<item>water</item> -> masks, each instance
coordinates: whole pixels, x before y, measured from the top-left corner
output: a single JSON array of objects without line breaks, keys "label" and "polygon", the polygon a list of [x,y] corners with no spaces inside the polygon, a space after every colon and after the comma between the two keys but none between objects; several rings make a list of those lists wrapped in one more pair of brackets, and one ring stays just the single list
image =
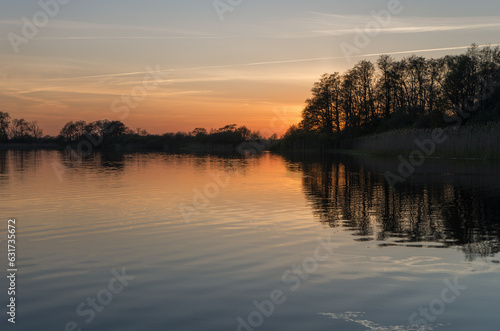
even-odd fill
[{"label": "water", "polygon": [[[499,278],[500,178],[497,162],[429,160],[402,184],[390,189],[384,178],[385,171],[396,171],[398,160],[354,157],[308,160],[266,154],[252,158],[152,154],[120,155],[98,154],[81,162],[69,162],[61,151],[21,152],[0,152],[0,207],[2,218],[0,264],[6,269],[6,224],[9,217],[16,217],[18,242],[17,323],[13,330],[145,330],[498,330]],[[7,280],[2,276],[0,296],[6,304]],[[4,312],[0,328],[8,329]],[[128,276],[120,282],[115,280],[122,272]],[[93,307],[86,299],[98,296]],[[426,325],[412,326],[415,321]]]}]

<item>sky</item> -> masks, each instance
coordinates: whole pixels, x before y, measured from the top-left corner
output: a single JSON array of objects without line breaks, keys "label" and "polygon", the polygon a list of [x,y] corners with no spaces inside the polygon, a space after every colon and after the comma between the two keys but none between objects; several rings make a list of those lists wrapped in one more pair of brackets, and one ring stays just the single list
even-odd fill
[{"label": "sky", "polygon": [[93,121],[101,119],[121,120],[132,129],[142,128],[151,133],[190,131],[197,127],[216,128],[233,123],[266,133],[275,132],[282,135],[289,125],[297,123],[313,83],[324,73],[344,72],[361,59],[376,60],[380,54],[391,54],[396,58],[417,54],[428,58],[464,52],[472,43],[483,45],[500,43],[500,2],[491,0],[382,0],[341,1],[337,0],[101,0],[0,0],[0,111],[8,112],[12,117],[38,121],[45,134],[56,135],[66,122],[78,120]]}]

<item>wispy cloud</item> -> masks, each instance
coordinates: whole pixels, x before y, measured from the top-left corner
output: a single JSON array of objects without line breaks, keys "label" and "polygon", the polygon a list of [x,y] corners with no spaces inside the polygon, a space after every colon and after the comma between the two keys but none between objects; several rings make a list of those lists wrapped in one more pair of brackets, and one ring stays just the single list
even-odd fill
[{"label": "wispy cloud", "polygon": [[[342,36],[354,34],[359,30],[364,28],[367,23],[376,20],[372,15],[342,15],[314,12],[307,12],[306,17],[299,15],[293,18],[282,18],[272,21],[259,22],[251,21],[240,22],[229,30],[209,23],[202,29],[194,26],[186,27],[162,27],[115,24],[54,20],[46,27],[44,36],[36,40],[71,40],[75,41],[84,40],[149,40],[216,39],[238,39],[245,38],[278,39],[295,39],[334,36]],[[389,25],[381,28],[380,33],[385,34],[408,34],[442,32],[489,30],[500,30],[500,16],[470,17],[411,17],[393,16]],[[20,29],[23,24],[21,20],[0,20],[0,25],[19,26],[15,29]],[[6,39],[6,35],[1,35],[0,39]]]},{"label": "wispy cloud", "polygon": [[[371,57],[385,55],[391,55],[412,54],[424,53],[437,52],[453,50],[464,50],[469,48],[472,46],[468,46],[447,47],[441,48],[437,48],[423,49],[407,51],[396,51],[392,52],[376,53],[367,54],[356,56],[359,57]],[[480,48],[489,46],[496,47],[500,46],[500,44],[489,44],[487,45],[478,45]]]},{"label": "wispy cloud", "polygon": [[[43,37],[37,37],[37,40],[101,40],[105,39],[109,40],[113,39],[134,40],[132,39],[144,40],[148,39],[155,40],[198,39],[216,39],[223,38],[223,36],[214,34],[206,30],[197,30],[182,28],[173,28],[116,24],[95,23],[72,21],[53,20],[44,28],[45,34]],[[23,24],[23,20],[0,20],[0,25],[9,26],[8,29],[14,32],[21,29]],[[1,34],[0,39],[3,40],[8,39],[7,34]]]},{"label": "wispy cloud", "polygon": [[[212,69],[237,68],[242,67],[273,65],[287,64],[308,62],[334,60],[346,58],[343,56],[335,56],[331,57],[320,57],[271,61],[265,61],[245,63],[224,65],[203,66],[179,68],[160,70],[161,73],[169,73],[185,71],[190,71]],[[397,51],[392,51],[380,53],[370,53],[357,55],[352,57],[362,58],[373,57],[383,55],[392,55],[409,54],[426,53],[443,51],[468,49],[470,45],[466,46],[462,46],[411,50]],[[76,80],[97,78],[98,79],[118,77],[142,75],[147,74],[147,71],[136,71],[132,72],[128,72],[94,75],[51,79],[50,81],[55,81]],[[478,47],[496,46],[500,46],[500,44],[490,44],[486,45],[478,45]]]},{"label": "wispy cloud", "polygon": [[[46,28],[56,30],[62,30],[66,32],[71,31],[83,32],[87,33],[90,31],[100,32],[115,31],[125,33],[133,32],[134,34],[147,32],[152,33],[167,34],[190,35],[209,35],[209,31],[197,30],[192,30],[177,28],[172,28],[149,26],[145,25],[143,26],[120,24],[114,24],[98,23],[77,21],[51,20]],[[24,23],[22,20],[11,20],[0,20],[0,24],[11,25],[17,25],[21,27]]]},{"label": "wispy cloud", "polygon": [[154,39],[163,40],[190,39],[221,39],[227,37],[215,36],[62,36],[60,37],[41,37],[36,40],[96,40],[115,39],[120,40],[118,39],[129,40],[136,39],[140,40],[149,39],[156,40]]},{"label": "wispy cloud", "polygon": [[[500,29],[500,16],[480,17],[408,17],[394,16],[388,26],[381,28],[380,32],[394,34],[439,32],[465,30],[492,29]],[[304,26],[312,32],[320,35],[339,36],[353,34],[359,30],[364,28],[367,23],[375,20],[374,16],[366,15],[341,15],[320,13],[312,12],[312,17],[308,18],[303,21]]]}]

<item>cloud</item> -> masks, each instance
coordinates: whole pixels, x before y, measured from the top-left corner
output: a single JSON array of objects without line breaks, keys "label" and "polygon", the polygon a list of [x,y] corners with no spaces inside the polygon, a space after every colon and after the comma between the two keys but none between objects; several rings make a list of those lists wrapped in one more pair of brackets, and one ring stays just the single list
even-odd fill
[{"label": "cloud", "polygon": [[[432,32],[440,32],[466,30],[491,29],[500,29],[500,16],[480,17],[409,17],[393,16],[387,25],[381,27],[380,33],[397,34],[427,33]],[[303,20],[303,24],[310,32],[318,35],[339,36],[354,34],[365,27],[370,22],[377,22],[376,17],[369,15],[338,15],[312,12],[312,17]]]},{"label": "cloud", "polygon": [[[333,60],[346,58],[343,56],[335,56],[331,57],[320,57],[271,61],[266,61],[243,63],[238,64],[220,65],[190,67],[159,70],[160,73],[169,73],[185,71],[191,71],[211,69],[237,68],[255,66],[275,65],[286,64],[310,62]],[[379,56],[384,55],[414,54],[453,50],[463,50],[468,49],[470,45],[466,46],[462,46],[411,50],[375,53],[360,54],[352,57],[362,58]],[[148,74],[148,71],[136,71],[132,72],[126,72],[95,75],[72,77],[52,79],[48,81],[56,81],[75,80],[99,78],[100,79],[117,77],[143,75]],[[478,45],[478,47],[496,46],[500,46],[500,44],[490,44],[486,45]]]},{"label": "cloud", "polygon": [[[438,48],[423,49],[407,51],[401,51],[389,52],[377,53],[367,54],[356,56],[359,57],[369,57],[387,55],[413,54],[422,53],[436,52],[440,51],[457,50],[464,50],[469,48],[472,46],[467,46],[448,47]],[[487,45],[478,45],[479,48],[491,46],[492,47],[499,47],[500,45],[500,44],[491,44]]]},{"label": "cloud", "polygon": [[169,40],[180,39],[220,39],[226,37],[210,36],[62,36],[60,37],[41,37],[36,40],[90,40],[113,39],[125,39],[123,40],[132,39],[158,39],[160,40],[165,39]]},{"label": "cloud", "polygon": [[[84,31],[90,31],[94,30],[98,32],[107,31],[111,30],[116,31],[162,33],[162,34],[169,33],[173,34],[196,35],[210,35],[207,31],[200,30],[192,31],[185,29],[177,29],[160,27],[146,26],[141,26],[121,24],[94,23],[88,22],[76,21],[54,20],[56,19],[50,21],[47,27],[48,28],[67,31],[69,30]],[[18,25],[20,28],[24,23],[21,19],[17,20],[13,20],[0,20],[0,24],[11,25]]]},{"label": "cloud", "polygon": [[[94,23],[73,21],[51,20],[48,25],[44,28],[44,37],[39,36],[35,39],[40,40],[83,40],[116,39],[212,39],[222,38],[222,36],[211,33],[207,30],[197,30],[181,28],[172,28],[116,24]],[[8,25],[11,32],[20,33],[21,29],[24,24],[22,20],[0,20],[0,25]],[[5,33],[0,39],[8,39]]]}]

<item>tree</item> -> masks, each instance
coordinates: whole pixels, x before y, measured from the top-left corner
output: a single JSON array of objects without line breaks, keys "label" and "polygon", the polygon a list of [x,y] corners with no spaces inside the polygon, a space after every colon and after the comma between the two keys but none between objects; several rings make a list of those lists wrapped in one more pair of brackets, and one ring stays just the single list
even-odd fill
[{"label": "tree", "polygon": [[106,132],[109,131],[109,136],[114,137],[118,137],[123,135],[128,131],[128,127],[123,123],[120,121],[112,121],[108,123],[107,124],[108,131],[107,129]]},{"label": "tree", "polygon": [[35,139],[41,139],[43,136],[43,131],[38,124],[38,122],[37,121],[33,121],[28,123],[29,130],[29,134]]},{"label": "tree", "polygon": [[142,136],[147,136],[149,134],[146,129],[137,128],[137,133],[135,134]]},{"label": "tree", "polygon": [[234,132],[236,130],[237,126],[237,124],[230,124],[216,130],[217,133],[221,133]]},{"label": "tree", "polygon": [[358,114],[363,122],[367,122],[376,118],[375,109],[374,84],[375,70],[374,64],[366,60],[361,60],[353,69],[355,73],[354,77],[356,78],[354,86],[356,86],[358,95],[359,95],[361,104],[359,106],[358,110]]},{"label": "tree", "polygon": [[301,129],[306,131],[310,131],[321,132],[323,127],[322,121],[322,117],[319,110],[315,105],[313,99],[307,99],[305,108],[302,112],[302,120],[300,124]]},{"label": "tree", "polygon": [[21,140],[28,139],[30,136],[30,132],[31,132],[29,123],[24,119],[14,119],[11,121],[10,128],[10,135],[11,139],[16,140]]},{"label": "tree", "polygon": [[235,130],[240,135],[240,139],[243,141],[249,140],[250,138],[254,138],[259,135],[252,135],[252,132],[246,126],[242,126]]},{"label": "tree", "polygon": [[6,112],[1,112],[0,110],[0,141],[4,141],[8,140],[8,133],[10,122],[10,115]]},{"label": "tree", "polygon": [[345,128],[351,128],[357,126],[359,122],[356,112],[356,95],[355,86],[356,76],[356,72],[351,69],[344,74],[342,81],[341,93],[342,105],[343,110],[345,119]]},{"label": "tree", "polygon": [[494,82],[500,81],[500,47],[486,47],[481,49],[473,44],[471,48],[468,49],[467,55],[472,58],[476,65],[476,74],[479,80],[478,82],[477,93],[480,97],[478,101],[478,108],[479,112],[483,112],[494,107],[493,93],[495,89],[494,86]]},{"label": "tree", "polygon": [[79,121],[75,122],[71,121],[71,122],[66,123],[64,127],[62,128],[60,132],[60,136],[65,140],[69,142],[73,142],[78,140],[81,139],[89,128],[85,121]]},{"label": "tree", "polygon": [[445,94],[449,102],[450,109],[454,115],[466,114],[468,109],[472,109],[476,101],[476,91],[478,90],[479,82],[479,78],[476,72],[476,62],[473,57],[463,54],[465,55],[451,56],[446,57],[446,62],[448,71],[444,81],[444,88]]},{"label": "tree", "polygon": [[307,100],[305,109],[303,111],[303,120],[302,127],[306,130],[323,132],[331,134],[334,130],[341,131],[341,77],[338,72],[330,75],[326,74],[322,75],[320,81],[316,82],[311,90],[313,97]]},{"label": "tree", "polygon": [[206,136],[208,133],[206,129],[204,128],[196,128],[192,131],[192,135],[195,136]]},{"label": "tree", "polygon": [[442,90],[444,76],[445,72],[445,62],[441,59],[432,59],[428,61],[428,71],[429,75],[427,100],[428,112],[430,114],[434,113],[437,109],[437,107],[441,107],[443,102],[443,88]]},{"label": "tree", "polygon": [[84,130],[84,134],[88,136],[90,136],[95,139],[100,139],[103,135],[103,121],[95,121],[85,125]]},{"label": "tree", "polygon": [[405,64],[406,64],[405,71],[406,77],[405,77],[407,89],[406,91],[409,109],[419,112],[423,112],[425,108],[426,92],[425,87],[427,83],[427,62],[424,58],[413,55],[406,59]]},{"label": "tree", "polygon": [[382,55],[377,62],[378,67],[381,72],[381,77],[378,83],[379,97],[382,104],[383,113],[386,118],[394,111],[394,103],[393,96],[395,88],[396,81],[395,80],[396,76],[394,63],[394,59],[387,55]]}]

